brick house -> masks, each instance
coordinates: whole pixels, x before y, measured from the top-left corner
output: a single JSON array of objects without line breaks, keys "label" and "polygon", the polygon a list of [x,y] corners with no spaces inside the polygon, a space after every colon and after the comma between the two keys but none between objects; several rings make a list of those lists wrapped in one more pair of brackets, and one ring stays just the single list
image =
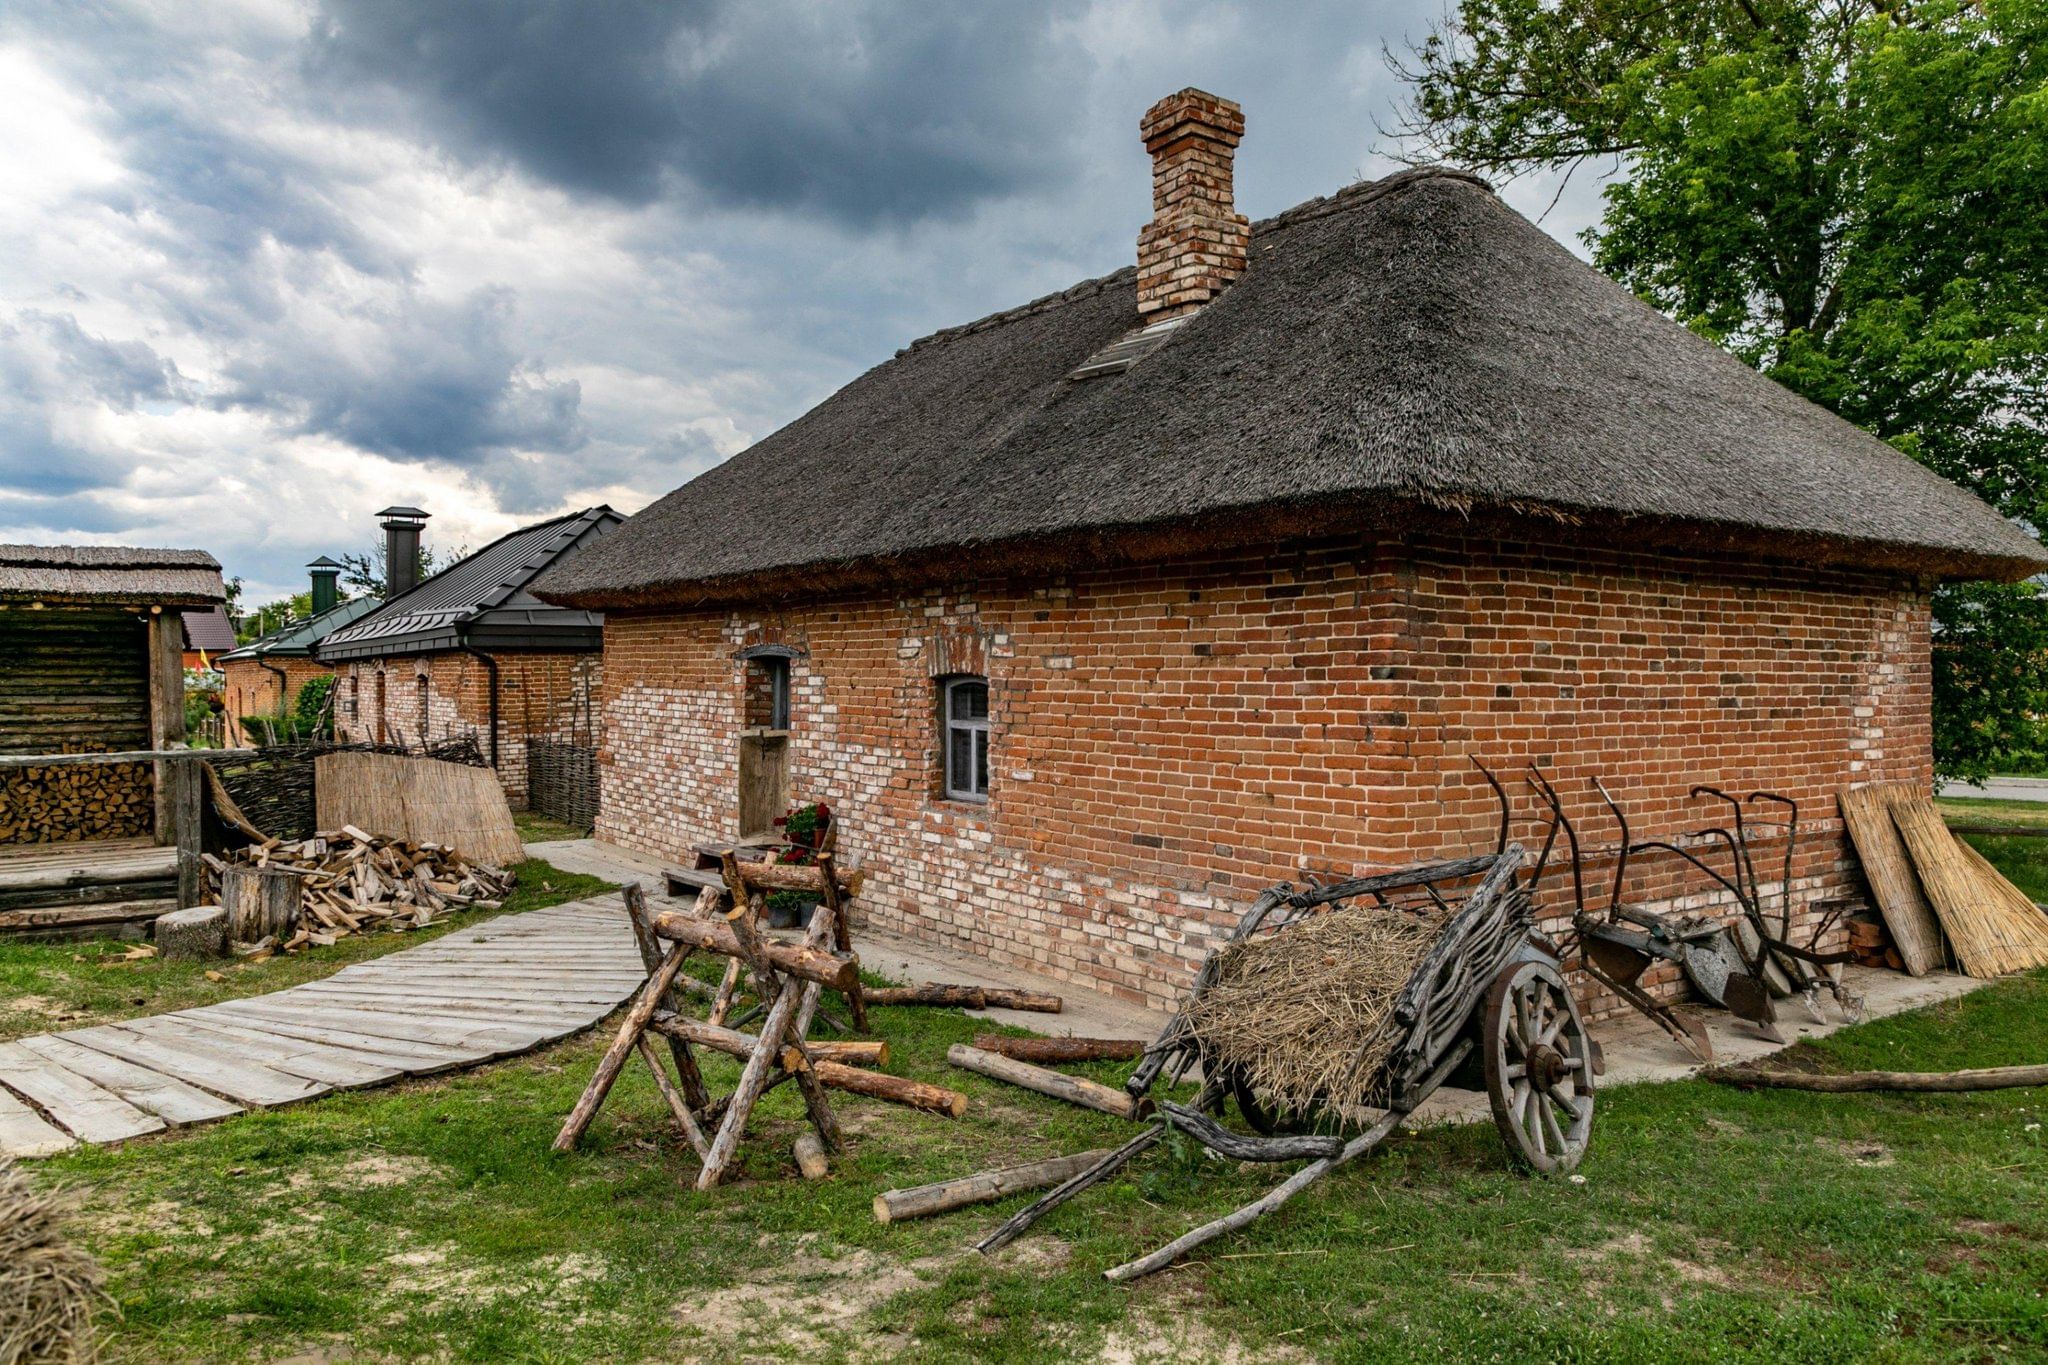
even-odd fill
[{"label": "brick house", "polygon": [[424,513],[412,508],[385,509],[387,591],[376,608],[321,639],[313,649],[314,661],[337,672],[336,736],[348,740],[414,745],[473,735],[516,807],[528,803],[528,743],[534,739],[593,743],[602,670],[602,614],[548,604],[531,596],[527,588],[543,571],[585,552],[623,521],[610,507],[598,506],[516,530],[418,583],[411,581]]},{"label": "brick house", "polygon": [[248,744],[266,739],[260,719],[286,715],[294,709],[300,689],[312,678],[331,675],[334,668],[313,658],[313,649],[322,639],[374,610],[382,600],[371,595],[340,601],[338,579],[344,566],[324,555],[310,563],[311,598],[309,615],[219,657],[218,662],[223,675],[223,704],[235,737]]},{"label": "brick house", "polygon": [[[1154,159],[1155,220],[1140,233],[1138,265],[915,343],[777,433],[669,495],[536,586],[540,598],[606,614],[601,838],[666,856],[759,827],[768,790],[830,801],[871,876],[861,902],[877,922],[1156,1004],[1178,998],[1193,962],[1261,886],[1490,848],[1495,808],[1468,755],[1510,774],[1540,762],[1589,834],[1596,885],[1615,838],[1589,786],[1597,774],[1618,791],[1641,838],[1670,838],[1703,822],[1693,783],[1786,791],[1806,810],[1796,893],[1807,901],[1856,888],[1832,793],[1861,779],[1930,780],[1929,591],[1943,578],[2016,578],[2043,566],[2042,548],[1972,496],[1655,313],[1457,171],[1406,171],[1248,225],[1231,204],[1238,107],[1186,90],[1149,110],[1140,128]],[[1631,860],[1629,899],[1654,906],[1712,904],[1698,876],[1670,857]],[[1516,837],[1541,840],[1526,800]]]}]

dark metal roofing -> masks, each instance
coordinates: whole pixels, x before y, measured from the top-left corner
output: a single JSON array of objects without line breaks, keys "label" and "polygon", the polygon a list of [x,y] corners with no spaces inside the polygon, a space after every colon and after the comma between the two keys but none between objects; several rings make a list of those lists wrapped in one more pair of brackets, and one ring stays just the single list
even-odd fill
[{"label": "dark metal roofing", "polygon": [[307,567],[313,569],[343,570],[346,566],[327,556],[323,555],[308,563]]},{"label": "dark metal roofing", "polygon": [[263,657],[311,657],[314,646],[329,634],[361,618],[381,605],[380,599],[373,596],[362,596],[339,604],[325,612],[285,626],[221,656],[220,661],[226,662]]},{"label": "dark metal roofing", "polygon": [[601,647],[602,617],[600,613],[548,605],[526,591],[539,574],[613,531],[624,519],[607,506],[599,506],[517,530],[439,572],[411,590],[320,640],[313,653],[324,661],[468,648],[495,649],[595,650]]},{"label": "dark metal roofing", "polygon": [[1076,383],[1071,376],[1138,326],[1133,268],[915,343],[777,432],[636,514],[620,532],[536,585],[546,600],[595,609],[818,591],[828,582],[862,586],[1173,543],[1158,531],[1286,537],[1308,523],[1336,532],[1402,526],[1415,510],[1451,517],[1488,509],[1583,534],[1689,544],[1794,563],[1886,566],[1948,576],[2022,576],[2048,563],[2041,546],[1972,494],[1657,313],[1459,172],[1409,171],[1306,204],[1253,226],[1246,274],[1123,371]]},{"label": "dark metal roofing", "polygon": [[204,611],[185,611],[181,616],[186,649],[216,655],[235,649],[237,644],[233,626],[222,607],[215,607]]}]

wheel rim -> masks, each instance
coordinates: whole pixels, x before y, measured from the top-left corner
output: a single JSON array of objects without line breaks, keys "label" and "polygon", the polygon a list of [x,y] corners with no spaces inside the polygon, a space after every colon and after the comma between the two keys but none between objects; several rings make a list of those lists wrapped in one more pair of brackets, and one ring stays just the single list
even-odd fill
[{"label": "wheel rim", "polygon": [[1568,987],[1554,969],[1543,963],[1527,961],[1501,972],[1489,994],[1485,1020],[1485,1075],[1494,1117],[1513,1158],[1542,1173],[1563,1173],[1575,1168],[1588,1146],[1594,1101],[1590,1043]]}]

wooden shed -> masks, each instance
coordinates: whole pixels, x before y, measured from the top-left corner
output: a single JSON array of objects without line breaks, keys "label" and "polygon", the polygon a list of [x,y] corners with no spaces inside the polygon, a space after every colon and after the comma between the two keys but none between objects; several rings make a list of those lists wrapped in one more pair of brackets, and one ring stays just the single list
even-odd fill
[{"label": "wooden shed", "polygon": [[0,545],[0,928],[114,927],[154,917],[176,893],[177,816],[166,762],[98,762],[83,755],[161,751],[184,743],[182,610],[215,607],[225,599],[219,563],[204,551],[95,546]]}]

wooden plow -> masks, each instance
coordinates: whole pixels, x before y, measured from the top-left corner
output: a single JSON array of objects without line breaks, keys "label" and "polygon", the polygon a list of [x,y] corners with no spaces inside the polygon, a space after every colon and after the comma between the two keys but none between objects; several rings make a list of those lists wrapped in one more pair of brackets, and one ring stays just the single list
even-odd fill
[{"label": "wooden plow", "polygon": [[[1487,772],[1501,807],[1500,834],[1493,854],[1429,863],[1327,886],[1276,885],[1253,902],[1224,947],[1206,957],[1181,1013],[1154,1042],[1124,1088],[1134,1103],[1151,1104],[1150,1092],[1163,1079],[1172,1085],[1202,1064],[1205,1079],[1189,1103],[1159,1100],[1149,1125],[1119,1147],[1088,1163],[977,1244],[984,1255],[1000,1249],[1056,1208],[1102,1182],[1176,1130],[1227,1158],[1247,1162],[1308,1163],[1262,1197],[1106,1274],[1111,1281],[1128,1282],[1164,1268],[1191,1251],[1276,1209],[1329,1172],[1370,1152],[1439,1087],[1448,1083],[1485,1092],[1511,1158],[1536,1173],[1569,1173],[1590,1145],[1597,1052],[1563,976],[1559,948],[1531,924],[1532,898],[1560,830],[1554,818],[1527,880],[1525,850],[1509,843],[1507,795]],[[1262,934],[1280,938],[1315,917],[1364,900],[1392,913],[1441,916],[1441,926],[1396,998],[1388,1026],[1397,1032],[1369,1087],[1385,1104],[1369,1121],[1349,1106],[1326,1115],[1353,1133],[1283,1132],[1302,1119],[1269,1102],[1242,1074],[1209,1064],[1187,1021],[1198,1000],[1218,985],[1228,954]],[[1228,1099],[1254,1132],[1241,1133],[1220,1123]]]}]

